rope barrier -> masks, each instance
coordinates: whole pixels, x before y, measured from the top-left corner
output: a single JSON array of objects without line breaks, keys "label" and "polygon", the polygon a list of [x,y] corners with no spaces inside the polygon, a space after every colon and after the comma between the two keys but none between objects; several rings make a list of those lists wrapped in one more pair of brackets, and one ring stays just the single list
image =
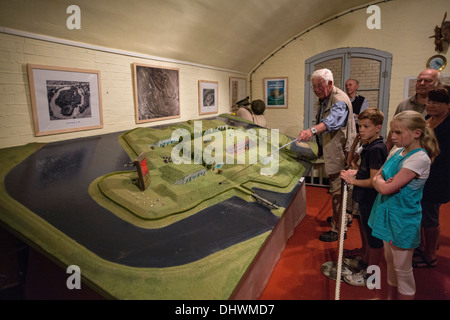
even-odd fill
[{"label": "rope barrier", "polygon": [[341,217],[340,226],[339,241],[339,245],[337,269],[336,281],[335,300],[340,300],[340,293],[341,279],[342,269],[343,257],[344,241],[346,228],[345,228],[347,221],[347,215],[346,211],[347,203],[348,185],[343,179],[341,182],[341,195],[342,199],[341,204]]}]

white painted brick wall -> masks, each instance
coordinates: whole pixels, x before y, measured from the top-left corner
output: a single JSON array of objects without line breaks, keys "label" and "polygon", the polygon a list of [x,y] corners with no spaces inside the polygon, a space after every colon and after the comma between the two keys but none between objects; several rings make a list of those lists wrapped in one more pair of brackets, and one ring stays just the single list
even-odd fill
[{"label": "white painted brick wall", "polygon": [[[229,77],[244,77],[240,74],[181,64],[169,63],[82,48],[0,33],[0,148],[26,144],[32,142],[49,142],[121,131],[132,129],[138,126],[150,126],[201,118],[198,113],[198,80],[219,81],[219,113],[229,113]],[[30,92],[28,83],[27,64],[35,64],[93,70],[99,70],[101,74],[101,84],[103,119],[103,129],[35,137],[34,132]],[[136,63],[175,68],[179,68],[180,82],[180,94],[181,118],[172,120],[160,121],[137,125],[135,121],[135,114],[133,74],[132,63]]]},{"label": "white painted brick wall", "polygon": [[[268,110],[268,127],[273,128],[279,128],[281,132],[294,137],[303,129],[304,101],[304,72],[305,60],[316,55],[330,50],[348,47],[358,47],[373,48],[391,53],[393,58],[389,102],[389,109],[388,120],[390,120],[399,102],[403,101],[404,81],[406,77],[415,76],[425,69],[428,58],[436,54],[433,39],[429,39],[436,25],[441,23],[443,14],[446,10],[450,12],[448,0],[434,0],[430,2],[423,2],[419,0],[397,0],[379,4],[381,11],[381,30],[369,30],[366,26],[366,22],[369,17],[365,10],[359,10],[329,22],[313,30],[287,45],[261,66],[252,76],[253,90],[253,99],[263,99],[262,79],[274,77],[289,77],[289,108],[285,110]],[[450,73],[448,65],[442,73]],[[449,61],[450,54],[444,53]],[[307,30],[299,30],[299,34]]]},{"label": "white painted brick wall", "polygon": [[[190,66],[148,60],[74,47],[0,33],[0,148],[32,142],[46,142],[100,134],[136,128],[135,120],[132,66],[134,62],[158,66],[175,67],[180,69],[180,89],[181,119],[161,121],[138,126],[150,126],[199,118],[198,113],[198,80],[210,80],[219,82],[219,113],[229,112],[229,76],[243,78],[242,75]],[[443,14],[448,6],[448,0],[434,0],[430,2],[423,2],[419,0],[397,0],[379,4],[381,11],[381,30],[368,30],[365,23],[369,16],[364,10],[356,11],[318,27],[285,47],[253,74],[252,79],[253,99],[263,99],[263,79],[270,77],[288,77],[288,109],[267,111],[268,124],[269,128],[278,128],[281,132],[295,137],[303,127],[304,101],[304,61],[313,56],[326,51],[345,47],[362,47],[373,48],[391,53],[393,57],[390,92],[389,120],[399,102],[403,100],[404,82],[406,77],[415,76],[424,69],[427,59],[435,54],[433,39],[428,39],[433,33],[434,26],[441,23]],[[35,138],[33,132],[33,125],[26,67],[27,63],[101,70],[104,125],[103,129]],[[449,53],[444,53],[449,61]],[[260,63],[255,60],[255,67]],[[299,34],[305,30],[298,30]]]}]

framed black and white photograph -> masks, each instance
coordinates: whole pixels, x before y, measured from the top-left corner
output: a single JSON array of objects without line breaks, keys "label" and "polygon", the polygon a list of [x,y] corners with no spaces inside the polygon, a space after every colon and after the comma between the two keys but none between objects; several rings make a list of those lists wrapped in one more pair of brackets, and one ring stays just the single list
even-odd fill
[{"label": "framed black and white photograph", "polygon": [[280,109],[284,108],[288,108],[288,77],[282,77],[280,78],[267,78],[263,79],[264,91],[264,101],[267,109],[273,108]]},{"label": "framed black and white photograph", "polygon": [[89,70],[28,64],[28,76],[30,89],[35,136],[40,136],[86,130],[99,129],[103,127],[102,104],[101,95],[100,72],[95,70]]},{"label": "framed black and white photograph", "polygon": [[134,79],[135,101],[136,123],[143,123],[162,120],[180,118],[179,79],[179,69],[150,66],[134,63]]},{"label": "framed black and white photograph", "polygon": [[198,84],[199,90],[199,114],[202,115],[218,113],[218,82],[214,81],[199,80]]},{"label": "framed black and white photograph", "polygon": [[239,101],[247,97],[247,79],[245,78],[230,77],[229,80],[230,102],[230,111],[232,107],[234,105]]}]

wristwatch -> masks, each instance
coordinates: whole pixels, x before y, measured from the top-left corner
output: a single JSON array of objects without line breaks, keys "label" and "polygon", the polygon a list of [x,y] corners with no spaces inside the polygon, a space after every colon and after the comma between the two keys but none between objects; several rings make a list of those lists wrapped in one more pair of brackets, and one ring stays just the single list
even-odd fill
[{"label": "wristwatch", "polygon": [[310,129],[313,135],[316,135],[317,134],[317,130],[313,127]]}]

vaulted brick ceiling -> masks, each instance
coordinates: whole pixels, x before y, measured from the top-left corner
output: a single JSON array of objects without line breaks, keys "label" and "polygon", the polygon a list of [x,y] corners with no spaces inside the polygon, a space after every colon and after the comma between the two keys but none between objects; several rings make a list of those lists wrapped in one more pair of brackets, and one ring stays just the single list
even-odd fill
[{"label": "vaulted brick ceiling", "polygon": [[[248,73],[264,58],[291,38],[314,25],[331,17],[355,7],[361,7],[369,2],[364,0],[233,0],[76,0],[0,0],[0,28],[8,28],[99,46],[189,62]],[[71,4],[79,5],[81,12],[81,30],[67,29],[66,22],[71,15],[65,11]]]}]

